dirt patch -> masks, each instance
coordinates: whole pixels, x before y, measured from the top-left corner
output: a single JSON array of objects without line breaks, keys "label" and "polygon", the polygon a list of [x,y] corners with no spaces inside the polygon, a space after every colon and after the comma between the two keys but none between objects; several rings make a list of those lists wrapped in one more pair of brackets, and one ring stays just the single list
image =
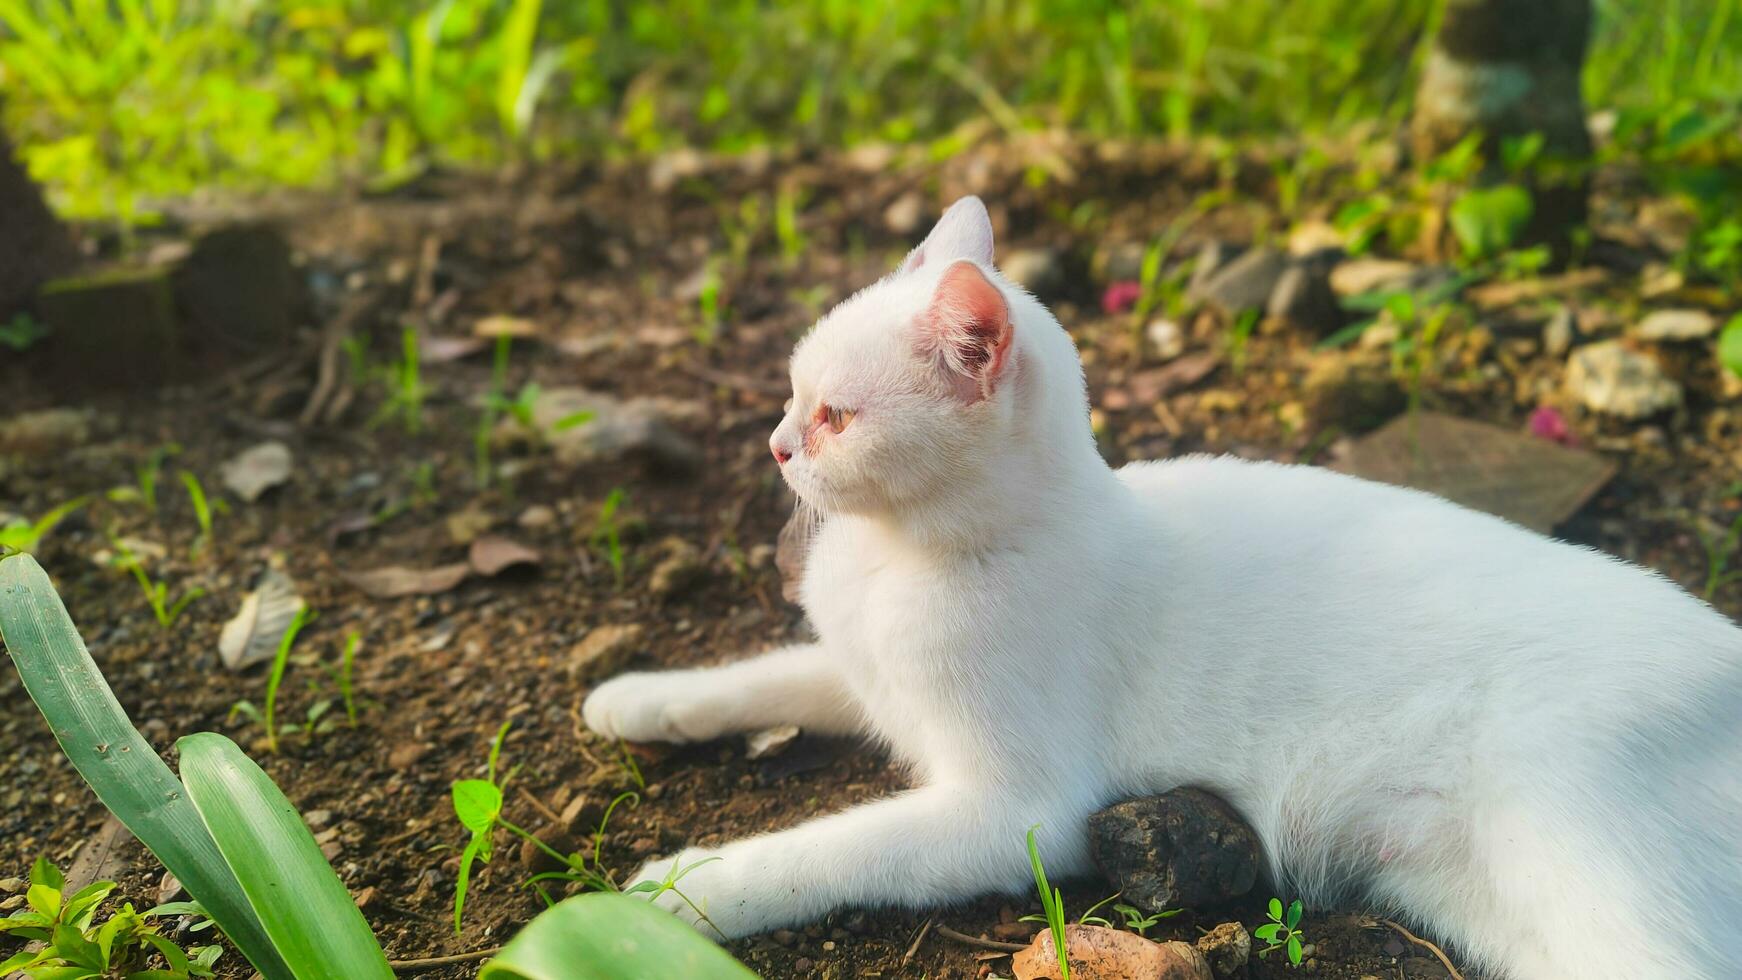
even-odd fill
[{"label": "dirt patch", "polygon": [[[618,809],[602,844],[605,864],[625,872],[650,857],[796,823],[894,790],[902,781],[870,748],[804,739],[775,757],[751,761],[739,740],[646,754],[635,761],[644,785],[578,724],[578,703],[598,676],[573,661],[596,630],[638,626],[637,641],[613,666],[648,668],[718,662],[803,636],[802,615],[783,599],[772,546],[790,508],[765,446],[785,398],[785,356],[816,314],[883,272],[913,242],[886,218],[893,204],[923,185],[927,212],[965,190],[986,195],[1002,235],[1000,251],[1053,249],[1065,265],[1049,299],[1082,347],[1107,456],[1116,462],[1204,451],[1289,461],[1323,461],[1345,433],[1306,412],[1301,393],[1317,337],[1260,329],[1233,360],[1221,325],[1188,323],[1185,348],[1218,360],[1172,390],[1159,391],[1129,315],[1101,312],[1108,247],[1148,240],[1219,179],[1247,201],[1202,219],[1173,252],[1186,257],[1209,238],[1250,238],[1272,191],[1263,159],[1226,166],[1150,147],[1111,156],[1072,186],[1028,181],[1019,148],[993,146],[945,164],[860,172],[846,160],[793,158],[770,168],[723,162],[661,193],[637,169],[515,175],[504,180],[435,176],[386,197],[250,202],[247,215],[287,218],[317,305],[297,356],[238,363],[200,385],[89,402],[101,421],[65,450],[16,456],[0,467],[0,508],[34,515],[80,493],[100,499],[51,535],[39,554],[127,711],[161,752],[183,733],[213,728],[245,745],[304,811],[327,811],[322,838],[393,958],[446,955],[498,944],[542,907],[508,850],[475,883],[462,935],[453,936],[450,908],[462,834],[446,798],[451,780],[481,775],[491,735],[510,718],[508,814],[531,825],[577,798],[640,789],[640,805]],[[1734,516],[1735,421],[1711,369],[1690,354],[1670,352],[1691,393],[1682,412],[1637,424],[1571,413],[1572,436],[1612,457],[1621,471],[1560,533],[1655,568],[1698,591],[1707,571],[1695,528]],[[992,899],[919,913],[842,910],[821,923],[732,944],[734,954],[769,976],[977,977],[1008,966],[925,926],[1012,937],[1034,900]],[[504,391],[572,386],[653,402],[702,455],[688,470],[633,456],[565,466],[505,415],[491,446],[492,484],[478,482],[479,402],[493,382],[488,346],[469,342],[475,321],[504,314],[530,322],[537,337],[514,345]],[[318,615],[302,637],[280,714],[298,720],[334,690],[326,673],[350,632],[358,635],[359,724],[288,739],[275,757],[232,704],[263,697],[264,677],[219,666],[217,635],[265,567],[283,568]],[[0,673],[0,877],[22,873],[39,853],[64,860],[103,824],[104,811],[63,760],[11,671]],[[1522,430],[1538,398],[1519,394],[1562,370],[1511,306],[1468,326],[1416,395],[1425,407]],[[397,356],[402,323],[425,332],[421,427],[377,415],[385,387],[361,382],[330,425],[295,421],[322,382],[321,330],[362,293],[380,300],[354,327],[358,347],[378,366]],[[1360,911],[1313,910],[1304,922],[1313,974],[1348,979],[1447,976],[1432,954]],[[466,529],[488,529],[538,551],[541,560],[432,594],[374,600],[345,575],[394,565],[424,569],[467,561]],[[215,490],[222,463],[270,438],[285,442],[295,458],[290,479],[252,503],[233,500],[198,553],[193,512],[173,473],[186,468]],[[132,579],[92,561],[113,534],[162,546],[149,565],[172,591],[207,590],[169,630],[157,625]],[[804,186],[812,202],[792,239],[770,223],[746,228],[735,201],[771,198],[780,181]],[[170,442],[156,510],[100,498]],[[1232,917],[1262,923],[1262,893],[1237,908],[1193,909],[1150,933],[1187,940]],[[6,369],[7,400],[20,410],[55,403],[24,363]],[[134,855],[121,894],[150,903],[159,871],[142,851]],[[653,588],[673,538],[696,557],[693,573]],[[599,513],[617,489],[621,567],[614,567]],[[186,236],[220,215],[188,212],[159,235]],[[1106,895],[1089,882],[1065,892],[1073,914]],[[1106,219],[1076,231],[1068,216],[1089,202]],[[1257,978],[1293,975],[1276,960],[1254,963]],[[1617,270],[1605,295],[1628,293],[1637,279]],[[1742,588],[1716,596],[1729,613],[1742,608]],[[346,385],[349,353],[324,369]],[[424,976],[469,977],[476,967],[456,965]],[[222,975],[248,975],[233,955]],[[1621,250],[1633,269],[1652,256]]]}]

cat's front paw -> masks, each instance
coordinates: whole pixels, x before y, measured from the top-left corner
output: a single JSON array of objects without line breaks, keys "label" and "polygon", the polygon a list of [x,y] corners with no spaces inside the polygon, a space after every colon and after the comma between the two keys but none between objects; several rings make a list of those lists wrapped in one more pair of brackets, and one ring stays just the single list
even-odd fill
[{"label": "cat's front paw", "polygon": [[607,738],[638,742],[680,743],[710,740],[730,732],[725,704],[709,683],[687,673],[640,672],[622,675],[604,683],[587,697],[582,706],[583,719],[591,730]]}]

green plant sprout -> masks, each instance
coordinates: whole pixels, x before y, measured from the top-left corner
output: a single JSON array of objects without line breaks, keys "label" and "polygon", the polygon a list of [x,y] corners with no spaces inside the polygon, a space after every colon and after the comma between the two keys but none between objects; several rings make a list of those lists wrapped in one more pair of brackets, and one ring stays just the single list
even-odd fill
[{"label": "green plant sprout", "polygon": [[[474,456],[476,477],[480,487],[488,487],[494,475],[491,453],[491,441],[498,420],[504,417],[511,418],[524,430],[536,438],[543,435],[536,421],[535,408],[543,389],[536,382],[528,381],[513,395],[508,393],[507,377],[512,338],[504,334],[497,338],[494,350],[490,385],[483,399],[483,408],[474,431]],[[591,421],[597,413],[582,409],[559,418],[550,427],[551,432],[560,433]]]},{"label": "green plant sprout", "polygon": [[1742,570],[1729,570],[1730,561],[1742,540],[1742,515],[1738,515],[1724,533],[1716,535],[1708,534],[1696,520],[1694,528],[1706,557],[1707,572],[1701,596],[1709,602],[1726,585],[1742,580]]},{"label": "green plant sprout", "polygon": [[138,557],[118,538],[111,534],[108,539],[117,552],[116,565],[130,572],[138,584],[160,628],[170,629],[190,604],[206,594],[205,588],[192,587],[171,603],[168,597],[168,584],[166,580],[157,580],[147,573]]},{"label": "green plant sprout", "polygon": [[[0,933],[40,944],[40,948],[27,948],[0,962],[0,976],[19,971],[33,980],[75,980],[113,978],[132,980],[183,980],[214,975],[212,967],[224,950],[218,944],[184,950],[145,919],[176,914],[183,903],[137,912],[129,902],[99,925],[95,920],[99,905],[118,887],[114,881],[95,881],[68,896],[64,876],[47,858],[39,857],[31,869],[25,909],[0,920]],[[160,956],[165,966],[151,969],[152,959]]]},{"label": "green plant sprout", "polygon": [[789,268],[795,266],[806,245],[806,240],[799,223],[799,215],[808,197],[807,192],[793,184],[783,184],[776,195],[775,206],[775,227],[783,262]]},{"label": "green plant sprout", "polygon": [[26,313],[19,313],[0,325],[0,345],[18,353],[24,352],[49,335],[49,329],[37,319]]},{"label": "green plant sprout", "polygon": [[1255,308],[1242,311],[1229,331],[1228,346],[1231,364],[1235,373],[1243,373],[1246,365],[1249,340],[1261,317],[1261,311]]},{"label": "green plant sprout", "polygon": [[349,727],[356,728],[359,714],[354,694],[353,671],[356,652],[360,644],[360,634],[354,631],[347,635],[341,654],[340,664],[334,672],[334,678],[339,691]]},{"label": "green plant sprout", "polygon": [[190,547],[190,555],[196,556],[208,546],[212,538],[212,517],[213,509],[197,476],[190,471],[185,469],[180,471],[180,477],[187,491],[200,532]]},{"label": "green plant sprout", "polygon": [[1298,899],[1289,904],[1285,912],[1281,900],[1273,897],[1268,904],[1267,916],[1270,921],[1254,929],[1253,936],[1268,945],[1257,952],[1261,958],[1278,949],[1283,949],[1290,965],[1298,967],[1302,963],[1303,949],[1303,935],[1297,928],[1303,913],[1303,903]]},{"label": "green plant sprout", "polygon": [[618,514],[625,495],[624,489],[619,487],[613,489],[602,504],[590,541],[595,548],[603,548],[605,559],[613,571],[616,585],[619,590],[623,587],[625,575],[625,563],[621,540],[621,528]]},{"label": "green plant sprout", "polygon": [[33,552],[45,537],[68,516],[82,507],[89,501],[88,497],[82,496],[57,506],[34,521],[21,518],[14,518],[0,526],[0,554],[11,552]]},{"label": "green plant sprout", "polygon": [[1049,885],[1039,852],[1036,837],[1037,824],[1027,831],[1027,847],[1037,888],[1045,915],[1045,919],[1051,931],[1060,970],[1060,980],[1070,980],[1070,971],[1062,893]]},{"label": "green plant sprout", "polygon": [[387,366],[382,373],[389,395],[369,423],[370,429],[397,417],[408,434],[415,435],[421,431],[423,406],[427,391],[420,374],[420,350],[418,332],[413,326],[404,326],[401,332],[401,358]]},{"label": "green plant sprout", "polygon": [[[163,466],[169,458],[182,452],[182,448],[179,444],[171,442],[153,449],[136,470],[137,496],[149,513],[156,514],[158,507],[157,489]],[[116,494],[111,493],[111,499],[117,499]],[[127,495],[123,491],[122,498]]]},{"label": "green plant sprout", "polygon": [[726,314],[722,298],[723,282],[715,266],[711,262],[705,267],[698,295],[699,322],[693,334],[695,339],[703,346],[712,346],[718,338],[719,330]]},{"label": "green plant sprout", "polygon": [[[289,661],[291,649],[303,627],[314,617],[314,612],[306,605],[297,611],[280,640],[270,669],[262,710],[245,699],[232,704],[228,717],[231,721],[240,714],[260,724],[265,732],[268,752],[278,754],[280,734],[301,731],[306,735],[312,735],[318,722],[326,709],[316,712],[312,706],[302,726],[285,726],[282,732],[277,723],[277,698]],[[330,707],[330,701],[324,703]]]}]

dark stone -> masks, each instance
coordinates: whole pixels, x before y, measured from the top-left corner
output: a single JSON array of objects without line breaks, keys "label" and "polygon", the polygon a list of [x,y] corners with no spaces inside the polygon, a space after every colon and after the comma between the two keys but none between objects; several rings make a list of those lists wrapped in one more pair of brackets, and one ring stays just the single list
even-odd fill
[{"label": "dark stone", "polygon": [[[519,854],[522,865],[530,875],[567,870],[568,864],[559,860],[536,845],[532,839],[522,840]],[[533,836],[557,852],[567,854],[574,850],[574,839],[570,837],[559,826],[547,825],[534,832]]]},{"label": "dark stone", "polygon": [[160,269],[115,268],[91,274],[52,280],[42,285],[37,294],[37,309],[52,333],[43,346],[46,372],[59,384],[74,388],[135,388],[159,384],[171,379],[177,365],[179,339],[172,292],[167,275]]},{"label": "dark stone", "polygon": [[1305,407],[1312,422],[1323,429],[1334,428],[1346,434],[1359,434],[1378,428],[1406,409],[1408,401],[1407,394],[1394,375],[1389,356],[1382,351],[1350,350],[1320,353],[1310,364],[1302,384]]},{"label": "dark stone", "polygon": [[290,246],[278,232],[268,226],[251,224],[223,228],[201,236],[172,275],[177,305],[193,335],[203,346],[222,351],[259,352],[285,344],[305,305],[304,291],[291,260]]},{"label": "dark stone", "polygon": [[1161,795],[1122,802],[1093,814],[1089,819],[1090,846],[1094,861],[1109,882],[1132,904],[1147,911],[1218,904],[1241,897],[1252,889],[1258,872],[1259,848],[1257,837],[1232,808],[1218,798],[1197,788],[1180,788]]},{"label": "dark stone", "polygon": [[1279,250],[1265,247],[1251,250],[1238,257],[1210,276],[1196,292],[1188,290],[1188,297],[1206,303],[1231,320],[1248,310],[1264,310],[1279,281],[1290,266],[1289,258]]},{"label": "dark stone", "polygon": [[1331,334],[1342,325],[1344,317],[1337,297],[1330,285],[1328,267],[1325,263],[1300,261],[1289,266],[1278,281],[1269,298],[1266,311],[1269,316],[1285,321],[1291,325],[1320,336]]},{"label": "dark stone", "polygon": [[12,147],[4,132],[0,132],[0,323],[28,305],[33,290],[45,280],[70,273],[78,264],[79,256],[71,238],[49,209],[39,189],[14,157]]}]

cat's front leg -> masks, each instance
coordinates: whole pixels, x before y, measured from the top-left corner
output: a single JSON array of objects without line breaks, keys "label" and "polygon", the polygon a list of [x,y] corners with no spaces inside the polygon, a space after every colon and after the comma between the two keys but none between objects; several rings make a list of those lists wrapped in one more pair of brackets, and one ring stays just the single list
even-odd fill
[{"label": "cat's front leg", "polygon": [[813,734],[851,734],[862,730],[862,716],[833,663],[818,644],[792,646],[719,667],[625,674],[608,681],[589,694],[581,710],[589,728],[605,737],[647,742],[694,742],[791,723]]},{"label": "cat's front leg", "polygon": [[691,868],[655,901],[712,937],[729,939],[814,921],[836,907],[927,907],[990,893],[1014,893],[1034,885],[1025,842],[1026,829],[1038,823],[1043,857],[1050,872],[1060,877],[1090,869],[1084,826],[1092,801],[1031,792],[987,791],[984,787],[938,784],[808,822],[789,830],[733,842],[716,849],[689,848],[675,857],[651,861],[632,880],[662,882],[678,869]]}]

